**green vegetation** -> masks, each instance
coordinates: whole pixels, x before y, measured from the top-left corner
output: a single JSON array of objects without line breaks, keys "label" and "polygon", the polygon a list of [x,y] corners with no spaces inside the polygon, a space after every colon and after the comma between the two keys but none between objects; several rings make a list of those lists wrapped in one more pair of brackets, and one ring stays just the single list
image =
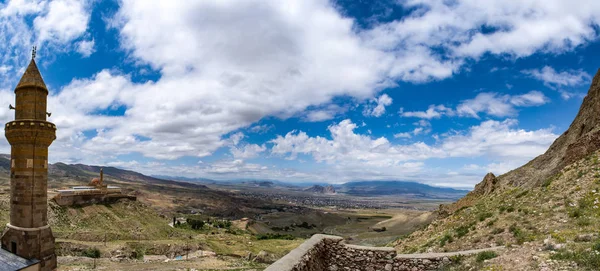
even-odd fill
[{"label": "green vegetation", "polygon": [[553,254],[549,257],[554,260],[572,261],[577,263],[579,267],[585,270],[597,270],[598,266],[600,266],[600,255],[595,251],[587,251],[585,250],[573,251],[562,249]]},{"label": "green vegetation", "polygon": [[294,240],[295,238],[295,237],[289,234],[270,233],[266,233],[268,234],[262,234],[256,235],[257,240],[279,239],[286,240]]},{"label": "green vegetation", "polygon": [[473,225],[464,225],[455,229],[455,233],[457,238],[460,238],[468,234],[469,230],[469,228]]},{"label": "green vegetation", "polygon": [[489,227],[493,226],[498,220],[498,218],[493,219],[491,220],[486,223],[486,226]]},{"label": "green vegetation", "polygon": [[98,248],[94,247],[93,248],[89,248],[85,250],[82,252],[82,256],[92,258],[100,258],[101,254],[100,250]]},{"label": "green vegetation", "polygon": [[485,212],[480,214],[479,214],[478,218],[481,222],[487,219],[488,218],[492,217],[494,215],[490,212]]},{"label": "green vegetation", "polygon": [[440,240],[440,247],[442,247],[446,245],[446,243],[452,243],[454,239],[453,238],[449,233],[445,233]]},{"label": "green vegetation", "polygon": [[187,218],[186,222],[188,223],[191,228],[191,229],[198,230],[203,228],[205,224],[205,223],[203,220],[191,218]]},{"label": "green vegetation", "polygon": [[529,190],[526,190],[516,195],[515,198],[518,199],[528,194],[529,192]]},{"label": "green vegetation", "polygon": [[516,239],[518,244],[521,244],[526,240],[524,232],[515,224],[512,224],[509,228],[509,230],[513,235],[515,239]]},{"label": "green vegetation", "polygon": [[598,241],[592,246],[592,250],[599,252],[600,252],[600,241]]},{"label": "green vegetation", "polygon": [[476,261],[480,263],[490,259],[496,258],[498,256],[496,252],[492,251],[485,251],[477,254],[476,259]]}]

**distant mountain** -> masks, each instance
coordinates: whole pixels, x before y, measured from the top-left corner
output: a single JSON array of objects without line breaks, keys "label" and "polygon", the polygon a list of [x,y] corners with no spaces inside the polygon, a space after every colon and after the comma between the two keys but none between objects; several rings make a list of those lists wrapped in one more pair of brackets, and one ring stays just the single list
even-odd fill
[{"label": "distant mountain", "polygon": [[435,187],[415,182],[397,181],[357,181],[342,184],[338,186],[338,192],[344,193],[349,195],[370,197],[377,196],[403,195],[408,196],[413,196],[423,198],[450,199],[458,199],[469,192],[465,190],[458,190],[450,188]]},{"label": "distant mountain", "polygon": [[151,175],[151,177],[167,180],[181,181],[190,182],[197,182],[205,184],[213,184],[218,183],[218,181],[210,179],[204,178],[192,178],[180,176],[157,175],[156,175]]},{"label": "distant mountain", "polygon": [[250,181],[246,182],[243,182],[243,184],[252,185],[250,186],[265,187],[273,187],[275,186],[274,182],[270,181]]},{"label": "distant mountain", "polygon": [[[60,162],[48,165],[49,178],[53,179],[63,177],[76,177],[84,180],[93,178],[99,176],[100,169],[102,168],[105,176],[110,177],[124,181],[139,183],[162,184],[172,185],[173,184],[180,186],[187,187],[193,186],[197,188],[208,188],[204,185],[182,181],[175,181],[162,179],[149,176],[133,171],[121,169],[113,167],[109,167],[93,166],[81,164],[67,164]],[[10,154],[0,154],[0,171],[10,171]]]},{"label": "distant mountain", "polygon": [[315,185],[308,188],[304,189],[304,191],[309,192],[321,194],[335,194],[336,192],[333,186],[331,185],[323,186],[319,185]]}]

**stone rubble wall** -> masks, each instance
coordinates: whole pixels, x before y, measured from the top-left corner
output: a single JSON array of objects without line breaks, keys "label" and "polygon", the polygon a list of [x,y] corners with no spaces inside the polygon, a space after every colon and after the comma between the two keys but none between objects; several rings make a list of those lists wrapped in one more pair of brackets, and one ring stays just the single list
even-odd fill
[{"label": "stone rubble wall", "polygon": [[264,271],[344,271],[349,270],[353,271],[357,270],[372,271],[410,271],[437,270],[445,264],[451,263],[450,259],[446,257],[440,258],[414,258],[398,257],[394,248],[384,247],[368,247],[345,244],[342,237],[328,235],[316,234],[304,243],[270,266]]}]

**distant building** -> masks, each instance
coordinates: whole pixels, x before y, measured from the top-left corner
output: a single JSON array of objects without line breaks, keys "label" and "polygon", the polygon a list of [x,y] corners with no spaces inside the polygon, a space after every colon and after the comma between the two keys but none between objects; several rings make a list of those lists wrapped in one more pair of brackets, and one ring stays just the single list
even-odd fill
[{"label": "distant building", "polygon": [[52,123],[47,121],[46,117],[51,115],[47,111],[47,100],[48,90],[36,65],[34,48],[32,59],[15,89],[16,101],[14,108],[11,104],[9,108],[15,110],[15,120],[7,123],[5,127],[5,135],[11,146],[10,177],[11,188],[10,203],[10,222],[6,225],[1,238],[0,263],[0,270],[40,270],[44,271],[55,270],[57,266],[57,261],[55,253],[55,240],[47,218],[47,186],[48,164],[48,148],[55,139],[56,126]]},{"label": "distant building", "polygon": [[136,200],[136,197],[123,194],[120,187],[108,185],[104,184],[103,171],[104,170],[100,169],[100,178],[95,178],[86,186],[77,186],[67,189],[57,190],[58,194],[53,199],[57,204],[62,206],[83,205],[101,203],[110,203],[123,198],[132,200]]}]

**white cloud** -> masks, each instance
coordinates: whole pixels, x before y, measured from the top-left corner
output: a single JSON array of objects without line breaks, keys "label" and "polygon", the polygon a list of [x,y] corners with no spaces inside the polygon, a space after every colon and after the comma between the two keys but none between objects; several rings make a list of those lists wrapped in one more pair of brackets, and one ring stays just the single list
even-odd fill
[{"label": "white cloud", "polygon": [[5,65],[1,65],[0,68],[0,75],[3,74],[4,74],[12,70],[12,66]]},{"label": "white cloud", "polygon": [[554,89],[558,89],[560,94],[563,99],[568,99],[574,96],[574,94],[564,89],[565,88],[570,88],[584,85],[589,84],[591,80],[591,76],[587,73],[582,70],[569,70],[558,72],[553,68],[549,66],[546,66],[539,70],[535,69],[531,70],[523,70],[522,73],[541,81],[547,86]]},{"label": "white cloud", "polygon": [[501,95],[497,93],[480,93],[473,99],[466,100],[457,106],[456,111],[458,115],[479,118],[479,113],[485,113],[492,116],[501,117],[513,116],[517,114],[517,110],[516,107],[526,107],[543,105],[550,100],[542,93],[538,91],[531,91],[521,95]]},{"label": "white cloud", "polygon": [[387,94],[383,94],[377,98],[372,100],[371,103],[366,106],[363,113],[366,116],[371,116],[378,117],[382,116],[385,112],[386,111],[385,107],[391,105],[393,101],[391,97],[390,98]]},{"label": "white cloud", "polygon": [[443,115],[453,115],[453,110],[443,105],[430,105],[428,109],[425,111],[420,111],[404,112],[404,108],[401,108],[399,114],[404,117],[413,117],[426,119],[430,119],[439,118]]},{"label": "white cloud", "polygon": [[412,117],[424,119],[436,119],[445,116],[454,116],[454,115],[478,118],[480,113],[485,113],[492,116],[499,117],[515,116],[517,112],[516,107],[523,107],[540,106],[550,101],[542,92],[536,91],[531,91],[527,93],[518,95],[501,95],[497,93],[489,92],[479,93],[475,98],[462,101],[455,109],[450,108],[443,105],[430,105],[426,111],[412,111],[406,112],[401,108],[399,114],[403,117]]},{"label": "white cloud", "polygon": [[412,137],[411,133],[407,132],[401,132],[403,133],[398,133],[394,134],[394,138],[410,138]]},{"label": "white cloud", "polygon": [[266,147],[263,143],[263,145],[251,144],[247,144],[240,147],[234,146],[231,147],[230,150],[235,159],[245,159],[254,158],[258,156],[262,152],[266,151]]},{"label": "white cloud", "polygon": [[95,47],[94,49],[95,43],[94,39],[86,41],[87,40],[84,40],[79,42],[77,46],[77,52],[78,52],[84,57],[88,57],[95,52]]},{"label": "white cloud", "polygon": [[[548,129],[529,131],[515,128],[517,121],[512,119],[501,121],[485,121],[461,133],[446,136],[433,145],[428,145],[422,142],[407,144],[393,144],[383,137],[378,138],[355,133],[357,126],[348,119],[329,127],[331,139],[318,136],[312,137],[301,131],[293,131],[283,136],[279,136],[270,142],[274,144],[270,152],[276,155],[283,155],[290,159],[297,159],[298,153],[312,156],[315,161],[331,165],[320,178],[339,178],[336,180],[379,179],[386,178],[411,179],[439,185],[439,179],[446,180],[445,186],[455,186],[467,187],[480,181],[481,177],[479,173],[458,173],[450,174],[442,169],[425,167],[427,160],[433,158],[457,159],[462,158],[483,158],[494,162],[486,166],[473,165],[463,168],[468,171],[487,169],[499,174],[504,173],[508,167],[514,168],[545,151],[557,136]],[[396,138],[410,137],[410,133],[398,133]]]},{"label": "white cloud", "polygon": [[13,88],[31,57],[31,45],[38,45],[40,56],[51,55],[45,61],[52,61],[54,55],[70,51],[75,48],[72,42],[86,33],[91,11],[91,5],[88,1],[70,0],[10,0],[0,3],[0,51],[7,52],[0,57],[0,66],[11,67],[14,68],[4,73],[0,73],[0,88]]},{"label": "white cloud", "polygon": [[[393,145],[384,137],[375,138],[365,135],[355,134],[354,129],[358,127],[348,119],[329,127],[332,140],[321,137],[309,137],[306,133],[295,131],[288,133],[284,137],[280,136],[273,140],[272,154],[290,154],[293,159],[299,153],[310,154],[317,162],[359,162],[367,165],[392,166],[401,161],[418,161],[433,158],[456,157],[471,157],[486,156],[501,159],[529,159],[542,153],[553,141],[557,136],[548,129],[542,129],[534,131],[528,131],[511,128],[517,125],[517,120],[509,119],[501,122],[490,120],[470,128],[467,133],[447,136],[440,144],[430,146],[422,142],[405,145]],[[420,130],[412,134],[423,132]]]},{"label": "white cloud", "polygon": [[263,134],[275,128],[275,126],[273,125],[264,124],[262,125],[255,125],[249,128],[248,130],[250,133],[254,133]]},{"label": "white cloud", "polygon": [[344,113],[348,111],[348,108],[345,106],[340,106],[336,104],[330,104],[325,107],[307,111],[302,114],[305,115],[301,118],[305,121],[310,122],[319,122],[332,119],[339,115]]},{"label": "white cloud", "polygon": [[382,24],[363,34],[373,47],[395,52],[396,58],[391,74],[406,80],[426,80],[430,78],[444,78],[449,76],[460,68],[465,58],[477,59],[486,53],[519,57],[526,57],[538,52],[557,53],[570,50],[599,37],[596,28],[600,23],[600,19],[596,16],[600,11],[600,2],[591,0],[582,0],[570,1],[556,0],[540,1],[536,0],[516,1],[490,0],[485,2],[464,0],[454,1],[420,0],[398,1],[407,10],[413,10],[410,14],[402,19]]},{"label": "white cloud", "polygon": [[[454,1],[412,0],[399,2],[413,12],[401,19],[376,25],[371,29],[362,29],[353,19],[343,15],[327,0],[263,1],[145,1],[123,0],[111,25],[119,32],[121,46],[131,58],[122,61],[150,65],[159,75],[155,82],[133,83],[130,76],[107,70],[99,71],[91,78],[77,79],[49,97],[52,119],[59,127],[57,141],[52,145],[53,159],[68,161],[113,158],[121,154],[136,153],[159,159],[174,159],[184,156],[206,156],[231,143],[224,136],[247,127],[267,116],[294,117],[312,107],[322,111],[309,112],[309,119],[321,120],[337,116],[334,112],[317,106],[330,104],[334,97],[347,96],[361,100],[373,99],[383,89],[399,81],[422,82],[447,78],[458,72],[465,63],[486,53],[523,57],[539,52],[565,52],[597,37],[599,1],[544,1]],[[17,53],[0,55],[0,65],[13,68],[0,77],[3,84],[14,83],[16,72],[27,64],[30,44],[45,43],[40,53],[55,54],[68,50],[90,48],[75,42],[91,38],[87,32],[93,2],[72,0],[32,1],[14,0],[0,5],[0,51]],[[343,147],[329,144],[341,142],[364,163],[376,165],[394,165],[392,169],[405,170],[398,161],[440,156],[452,156],[452,152],[440,147],[418,143],[396,146],[384,139],[355,134],[348,123],[341,122],[329,128],[338,138],[332,140],[307,137],[308,143],[323,144],[324,151],[306,150],[322,161],[344,161],[339,155],[324,153],[331,149],[344,153]],[[474,116],[484,113],[495,116],[510,116],[516,112],[515,107],[541,105],[540,95],[531,92],[518,98],[498,95],[465,101],[462,114]],[[404,113],[426,119],[438,118],[456,110],[434,105],[432,110]],[[381,116],[392,101],[380,96],[369,114]],[[126,107],[124,116],[110,116],[105,112]],[[388,176],[394,172],[367,171],[374,176]],[[237,158],[237,168],[254,167]],[[509,127],[503,133],[523,135],[517,130]],[[289,135],[304,144],[301,132]],[[100,131],[90,138],[84,136],[84,131]],[[480,107],[487,102],[494,110]],[[302,149],[289,147],[298,154]],[[483,33],[484,28],[497,30]]]},{"label": "white cloud", "polygon": [[65,44],[82,35],[86,32],[90,16],[90,12],[86,10],[86,1],[80,0],[55,0],[49,2],[47,6],[48,8],[47,13],[42,16],[36,17],[33,22],[34,26],[38,33],[38,40],[41,44],[46,41],[52,41],[61,44]]}]

